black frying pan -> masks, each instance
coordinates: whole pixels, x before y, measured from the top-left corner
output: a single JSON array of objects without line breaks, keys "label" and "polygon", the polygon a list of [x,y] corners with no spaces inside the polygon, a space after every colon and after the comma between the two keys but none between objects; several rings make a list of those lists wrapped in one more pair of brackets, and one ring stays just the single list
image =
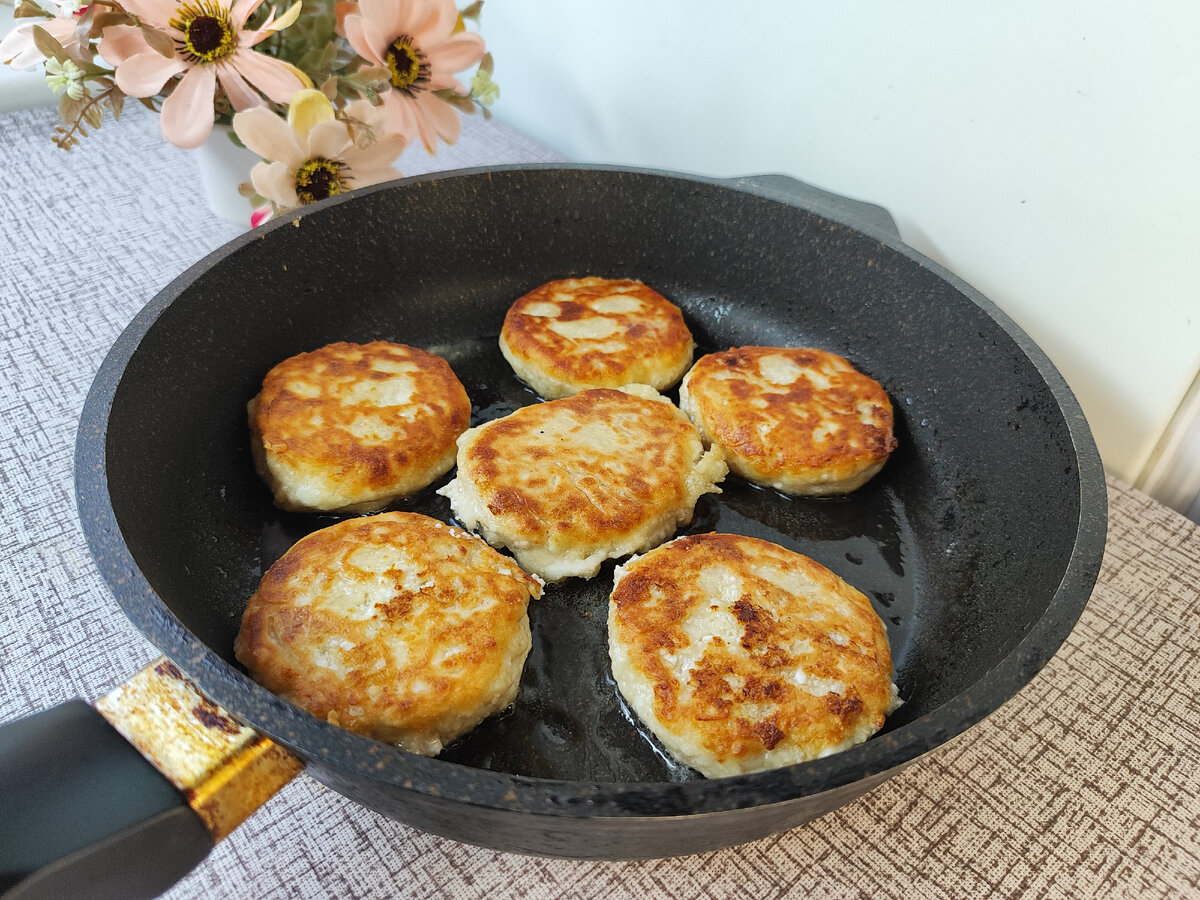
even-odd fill
[{"label": "black frying pan", "polygon": [[[1101,464],[1083,415],[1063,380],[1033,342],[984,297],[901,242],[887,213],[778,178],[719,181],[649,172],[575,166],[497,168],[414,178],[333,200],[250,232],[193,267],[158,295],[120,337],[98,375],[83,414],[77,449],[77,492],[84,528],[102,573],[133,623],[220,705],[299,755],[318,780],[387,816],[451,838],[505,850],[572,857],[622,858],[679,855],[741,843],[795,826],[847,802],[988,715],[1026,683],[1058,648],[1082,611],[1099,568],[1105,538],[1106,498]],[[537,400],[511,373],[495,345],[504,312],[517,296],[549,279],[588,274],[641,278],[681,306],[702,351],[748,344],[817,346],[842,354],[885,386],[894,401],[899,448],[880,475],[852,496],[834,499],[789,498],[728,478],[722,495],[703,498],[690,531],[731,530],[769,538],[816,558],[869,595],[889,628],[904,706],[864,745],[824,759],[751,776],[706,780],[671,761],[622,706],[608,671],[603,629],[612,563],[594,580],[554,586],[530,609],[535,641],[517,703],[433,759],[415,757],[316,720],[249,681],[232,658],[242,608],[264,568],[299,536],[332,520],[279,513],[253,471],[243,408],[269,367],[290,355],[337,340],[389,339],[428,348],[448,358],[474,400],[474,424]],[[430,490],[397,506],[449,519],[448,504]]]}]

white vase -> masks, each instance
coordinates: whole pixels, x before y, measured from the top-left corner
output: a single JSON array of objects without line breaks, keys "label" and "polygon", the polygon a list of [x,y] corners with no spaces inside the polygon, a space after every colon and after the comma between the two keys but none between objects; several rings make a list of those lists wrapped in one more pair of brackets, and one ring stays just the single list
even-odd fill
[{"label": "white vase", "polygon": [[194,151],[200,170],[200,178],[208,206],[214,214],[249,229],[253,208],[249,200],[240,194],[238,188],[241,183],[250,181],[250,172],[253,166],[262,160],[251,151],[233,142],[230,126],[217,124],[206,142]]}]

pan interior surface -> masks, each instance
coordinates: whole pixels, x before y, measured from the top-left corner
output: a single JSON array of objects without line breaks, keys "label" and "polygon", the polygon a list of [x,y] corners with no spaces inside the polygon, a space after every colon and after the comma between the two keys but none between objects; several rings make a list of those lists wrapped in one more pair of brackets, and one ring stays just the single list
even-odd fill
[{"label": "pan interior surface", "polygon": [[[899,447],[880,475],[852,495],[830,499],[791,498],[728,478],[720,495],[703,498],[689,532],[725,530],[765,537],[816,558],[869,596],[889,629],[903,704],[876,737],[839,757],[742,780],[745,799],[712,781],[712,810],[864,782],[947,740],[1007,699],[1056,649],[1085,603],[1103,543],[1102,523],[1079,559],[1084,497],[1094,497],[1099,468],[1063,405],[1074,401],[1015,331],[966,288],[900,245],[776,199],[705,180],[608,169],[532,167],[409,180],[328,204],[240,239],[180,277],[131,328],[127,359],[113,377],[104,439],[106,491],[121,538],[149,592],[110,583],[129,616],[163,651],[191,658],[193,676],[240,716],[312,760],[343,773],[367,765],[355,757],[368,743],[295,711],[239,675],[231,651],[244,605],[264,569],[298,537],[334,519],[281,513],[253,470],[244,408],[270,367],[290,355],[336,341],[392,340],[429,349],[449,360],[473,401],[473,425],[536,401],[501,358],[496,341],[506,308],[522,293],[551,279],[588,275],[640,278],[680,305],[702,351],[740,345],[817,346],[843,355],[887,388],[895,409]],[[436,779],[443,769],[469,781],[477,799],[491,771],[534,789],[541,779],[584,786],[631,785],[622,812],[672,808],[656,784],[689,790],[682,811],[705,809],[707,783],[670,759],[623,706],[608,669],[605,626],[612,562],[595,579],[554,585],[530,608],[535,641],[516,704],[428,762],[385,748],[370,748],[378,778]],[[433,492],[443,481],[395,506],[451,520],[448,503]],[[989,681],[1020,650],[1026,672]],[[969,711],[929,723],[967,696]],[[1069,597],[1060,589],[1069,570],[1083,566]]]}]

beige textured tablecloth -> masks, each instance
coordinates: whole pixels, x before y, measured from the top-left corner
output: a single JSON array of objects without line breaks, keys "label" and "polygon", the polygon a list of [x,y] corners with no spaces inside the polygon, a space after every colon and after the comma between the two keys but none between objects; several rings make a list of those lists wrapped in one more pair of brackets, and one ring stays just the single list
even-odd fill
[{"label": "beige textured tablecloth", "polygon": [[[1200,897],[1200,529],[1136,491],[1112,482],[1109,546],[1095,594],[1066,645],[1024,691],[983,723],[858,801],[801,828],[742,847],[695,857],[623,864],[546,860],[486,851],[414,831],[360,808],[301,775],[167,895],[175,900],[187,898],[621,898],[846,897]],[[53,115],[43,110],[1,116],[0,149],[8,178],[0,198],[3,371],[0,389],[0,722],[76,697],[94,698],[158,655],[117,610],[88,555],[74,509],[71,463],[75,424],[90,382],[109,345],[137,310],[175,275],[241,230],[212,216],[203,205],[194,160],[160,140],[155,117],[137,108],[68,155],[49,144]],[[554,161],[555,153],[499,125],[470,120],[461,144],[433,158],[410,153],[406,173],[491,163]]]}]

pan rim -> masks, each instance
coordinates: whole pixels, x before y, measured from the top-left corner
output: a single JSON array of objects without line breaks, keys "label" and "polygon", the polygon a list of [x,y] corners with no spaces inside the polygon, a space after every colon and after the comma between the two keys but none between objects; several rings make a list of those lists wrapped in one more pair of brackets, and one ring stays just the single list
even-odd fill
[{"label": "pan rim", "polygon": [[[1065,380],[1035,342],[996,305],[957,276],[914,250],[879,222],[857,221],[834,206],[817,209],[790,201],[771,188],[756,186],[754,178],[722,179],[650,169],[590,164],[518,164],[453,170],[406,178],[338,196],[279,218],[232,240],[183,271],[143,306],[113,344],[97,372],[82,409],[75,448],[76,501],[88,546],[108,587],[133,625],[184,671],[217,703],[314,765],[464,804],[564,817],[647,817],[645,797],[653,792],[690,816],[760,806],[764,795],[774,803],[831,791],[902,767],[958,737],[1009,700],[1046,664],[1066,639],[1083,610],[1099,572],[1107,528],[1107,492],[1100,457],[1082,410]],[[106,452],[108,418],[120,379],[145,335],[176,298],[219,261],[277,229],[365,195],[437,180],[494,176],[512,171],[579,172],[672,179],[740,191],[803,208],[839,224],[863,233],[937,274],[995,321],[1033,365],[1057,403],[1065,421],[1078,471],[1079,512],[1074,543],[1061,580],[1046,608],[1012,652],[968,687],[925,715],[839,754],[762,773],[679,782],[584,782],[515,775],[409,754],[342,730],[290,706],[227,663],[182,624],[150,586],[124,542],[107,487]]]}]

